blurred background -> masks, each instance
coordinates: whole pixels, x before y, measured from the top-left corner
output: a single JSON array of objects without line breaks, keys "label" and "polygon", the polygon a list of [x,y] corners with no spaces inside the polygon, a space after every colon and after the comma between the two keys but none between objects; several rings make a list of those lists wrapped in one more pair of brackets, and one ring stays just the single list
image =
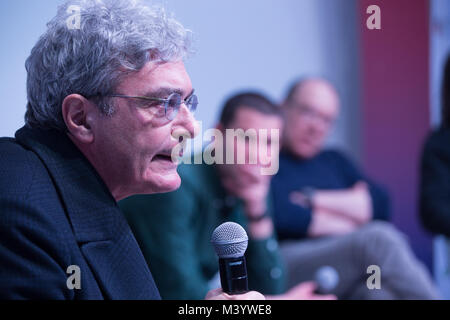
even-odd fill
[{"label": "blurred background", "polygon": [[[420,226],[418,215],[418,185],[420,152],[426,135],[440,120],[440,104],[439,93],[443,64],[450,45],[450,1],[446,0],[331,0],[237,0],[219,1],[197,0],[152,1],[161,4],[186,26],[194,31],[196,52],[186,63],[200,101],[197,118],[202,121],[204,130],[214,125],[218,115],[218,111],[226,97],[238,90],[247,89],[259,89],[278,101],[282,99],[290,83],[302,76],[316,75],[325,77],[336,85],[341,95],[343,110],[328,144],[344,150],[371,176],[388,187],[393,199],[393,221],[397,227],[408,235],[411,245],[418,256],[431,270],[433,263],[432,237]],[[0,54],[0,95],[1,99],[0,136],[12,136],[23,123],[26,101],[26,75],[24,63],[38,37],[45,31],[45,25],[54,15],[60,0],[2,0],[0,4],[0,36],[2,47]],[[381,30],[367,30],[367,7],[375,4],[381,8]]]}]

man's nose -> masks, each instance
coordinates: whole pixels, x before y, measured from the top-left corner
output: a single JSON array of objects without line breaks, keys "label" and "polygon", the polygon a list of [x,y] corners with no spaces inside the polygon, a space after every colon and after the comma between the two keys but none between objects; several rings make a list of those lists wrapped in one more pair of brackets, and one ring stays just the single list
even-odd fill
[{"label": "man's nose", "polygon": [[198,134],[198,123],[195,118],[192,112],[190,112],[186,105],[183,103],[180,107],[179,111],[177,115],[174,120],[173,131],[176,131],[178,136],[182,135],[192,139]]},{"label": "man's nose", "polygon": [[320,132],[325,131],[327,126],[324,120],[319,117],[315,117],[317,118],[311,119],[310,124],[311,127],[315,129],[315,131],[319,131]]}]

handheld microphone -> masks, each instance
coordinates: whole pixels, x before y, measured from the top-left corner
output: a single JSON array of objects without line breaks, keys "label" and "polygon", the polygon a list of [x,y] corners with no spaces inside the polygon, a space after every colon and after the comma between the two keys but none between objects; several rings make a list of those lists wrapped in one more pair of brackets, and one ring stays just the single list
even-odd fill
[{"label": "handheld microphone", "polygon": [[245,256],[244,255],[248,245],[248,237],[243,227],[236,223],[232,222],[226,222],[217,227],[214,231],[211,238],[211,242],[214,247],[215,251],[219,258],[219,267],[222,290],[226,293],[231,294],[241,294],[249,291]]},{"label": "handheld microphone", "polygon": [[335,268],[328,266],[323,266],[316,271],[315,276],[315,280],[318,286],[314,293],[321,294],[328,294],[332,292],[337,286],[339,282],[339,275]]}]

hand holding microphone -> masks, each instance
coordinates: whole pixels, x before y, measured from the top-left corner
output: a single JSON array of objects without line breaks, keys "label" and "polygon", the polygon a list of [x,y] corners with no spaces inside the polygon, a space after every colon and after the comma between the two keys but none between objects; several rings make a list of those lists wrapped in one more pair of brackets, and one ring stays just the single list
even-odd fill
[{"label": "hand holding microphone", "polygon": [[222,288],[225,293],[232,294],[239,294],[248,292],[248,282],[245,256],[244,255],[248,245],[248,237],[245,230],[238,223],[226,222],[215,229],[212,235],[211,242],[219,258],[219,268]]},{"label": "hand holding microphone", "polygon": [[[265,298],[261,293],[248,291],[248,281],[246,265],[245,254],[248,244],[248,237],[245,230],[239,224],[232,222],[226,222],[215,229],[210,240],[219,258],[219,269],[222,288],[210,291],[205,299],[226,300],[264,300]],[[336,270],[329,266],[323,266],[315,273],[315,282],[308,282],[302,283],[296,286],[283,295],[269,297],[270,299],[295,300],[334,300],[337,298],[330,293],[336,288],[339,282],[339,276]]]},{"label": "hand holding microphone", "polygon": [[248,283],[245,256],[244,256],[248,243],[248,237],[245,231],[239,224],[231,222],[226,222],[215,229],[210,240],[219,258],[219,267],[222,289],[211,290],[205,298],[209,300],[265,300],[264,296],[257,292],[248,290]]}]

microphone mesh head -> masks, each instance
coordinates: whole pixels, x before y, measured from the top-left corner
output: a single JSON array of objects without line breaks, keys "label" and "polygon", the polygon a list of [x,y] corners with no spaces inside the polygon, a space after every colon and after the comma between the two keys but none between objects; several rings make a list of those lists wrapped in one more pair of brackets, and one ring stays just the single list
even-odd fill
[{"label": "microphone mesh head", "polygon": [[213,244],[216,254],[221,258],[235,258],[244,256],[248,243],[248,237],[243,227],[236,223],[232,222],[226,222],[217,227],[212,233],[211,242]]},{"label": "microphone mesh head", "polygon": [[318,285],[319,289],[323,293],[328,293],[334,290],[337,286],[339,282],[339,275],[335,268],[334,268],[330,266],[323,266],[316,272],[315,279]]}]

